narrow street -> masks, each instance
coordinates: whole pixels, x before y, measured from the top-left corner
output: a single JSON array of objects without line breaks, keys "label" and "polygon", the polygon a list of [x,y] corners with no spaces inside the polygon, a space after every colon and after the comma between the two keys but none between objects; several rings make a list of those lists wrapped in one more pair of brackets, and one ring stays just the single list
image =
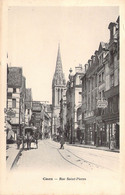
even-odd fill
[{"label": "narrow street", "polygon": [[27,150],[27,148],[25,148],[15,168],[16,171],[20,170],[24,171],[25,169],[30,171],[35,169],[42,170],[46,170],[50,169],[54,172],[62,171],[60,172],[66,171],[70,172],[70,171],[81,172],[81,171],[88,175],[89,174],[96,171],[101,171],[110,172],[111,175],[116,174],[116,176],[119,169],[119,153],[110,152],[97,150],[93,149],[77,147],[65,144],[65,149],[59,149],[61,145],[57,142],[52,141],[49,139],[46,140],[40,140],[38,149],[36,149],[36,147],[34,143],[32,143],[31,148],[32,146],[31,150]]},{"label": "narrow street", "polygon": [[[120,20],[122,16],[120,10],[122,5],[110,6],[85,6],[82,1],[75,2],[71,1],[70,6],[65,0],[61,3],[52,3],[40,1],[40,4],[34,0],[27,3],[15,6],[13,3],[2,4],[2,17],[6,23],[2,22],[2,36],[6,40],[1,42],[3,58],[0,62],[2,66],[1,88],[2,99],[1,120],[2,124],[1,128],[0,141],[2,154],[1,168],[0,186],[2,186],[2,191],[0,188],[0,194],[35,195],[69,195],[117,195],[122,194],[124,175],[122,148],[123,143],[122,126],[124,122],[123,117],[120,118],[120,62],[121,58],[120,51],[120,26],[124,26],[124,19]],[[7,152],[3,155],[4,150]]]},{"label": "narrow street", "polygon": [[[115,187],[116,195],[119,191],[119,179],[118,175],[119,165],[119,158],[120,154],[118,153],[110,152],[94,149],[85,148],[77,147],[65,144],[65,148],[59,150],[60,144],[49,139],[44,140],[39,140],[39,146],[37,150],[36,147],[32,142],[32,149],[30,150],[25,149],[19,159],[16,165],[8,175],[7,180],[8,189],[12,192],[16,190],[19,195],[20,190],[24,189],[28,189],[28,193],[39,193],[43,193],[49,191],[58,193],[63,192],[68,189],[68,193],[72,193],[74,192],[78,193],[80,188],[86,193],[88,189],[93,193],[97,186],[99,191],[100,188],[108,192],[114,185]],[[89,188],[91,184],[91,190]]]}]

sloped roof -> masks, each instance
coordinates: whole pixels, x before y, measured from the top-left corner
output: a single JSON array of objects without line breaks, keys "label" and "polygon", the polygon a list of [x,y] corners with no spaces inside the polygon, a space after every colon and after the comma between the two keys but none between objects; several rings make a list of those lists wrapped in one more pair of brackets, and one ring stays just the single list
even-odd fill
[{"label": "sloped roof", "polygon": [[102,50],[108,50],[108,43],[100,42],[98,51],[99,51],[100,54]]},{"label": "sloped roof", "polygon": [[20,88],[22,85],[22,68],[18,67],[8,67],[8,76],[7,74],[8,78],[8,87],[13,88]]}]

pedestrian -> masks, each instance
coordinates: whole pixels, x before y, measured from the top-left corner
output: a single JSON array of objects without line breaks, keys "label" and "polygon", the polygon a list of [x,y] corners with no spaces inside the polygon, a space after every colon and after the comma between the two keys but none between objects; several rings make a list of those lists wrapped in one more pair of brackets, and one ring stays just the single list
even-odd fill
[{"label": "pedestrian", "polygon": [[83,139],[81,134],[80,139],[80,144],[82,144],[82,141]]},{"label": "pedestrian", "polygon": [[114,150],[115,146],[114,136],[112,134],[110,142],[110,149],[113,150]]},{"label": "pedestrian", "polygon": [[34,134],[34,140],[36,144],[36,148],[38,148],[38,145],[39,133],[37,130]]},{"label": "pedestrian", "polygon": [[64,149],[65,139],[64,141],[64,136],[62,134],[61,136],[60,139],[61,137],[60,142],[60,149]]},{"label": "pedestrian", "polygon": [[17,149],[20,149],[21,142],[21,138],[18,134],[17,136]]}]

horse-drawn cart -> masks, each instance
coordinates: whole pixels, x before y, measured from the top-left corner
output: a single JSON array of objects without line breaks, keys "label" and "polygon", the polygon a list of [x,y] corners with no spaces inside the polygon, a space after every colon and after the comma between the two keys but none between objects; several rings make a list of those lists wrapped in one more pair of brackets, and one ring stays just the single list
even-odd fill
[{"label": "horse-drawn cart", "polygon": [[37,129],[33,127],[25,127],[24,132],[24,143],[28,144],[27,145],[27,149],[31,149],[31,144],[32,142],[36,144],[36,148],[38,148],[38,141],[39,135]]}]

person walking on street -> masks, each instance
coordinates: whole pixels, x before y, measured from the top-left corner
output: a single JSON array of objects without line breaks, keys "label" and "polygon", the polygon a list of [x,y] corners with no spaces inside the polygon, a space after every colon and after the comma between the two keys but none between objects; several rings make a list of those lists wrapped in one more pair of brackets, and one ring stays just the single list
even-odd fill
[{"label": "person walking on street", "polygon": [[37,150],[38,148],[38,144],[39,134],[37,130],[34,134],[34,138],[36,145]]},{"label": "person walking on street", "polygon": [[17,135],[17,149],[20,149],[21,142],[21,138],[20,135]]},{"label": "person walking on street", "polygon": [[65,136],[61,135],[60,144],[60,149],[64,149],[64,143],[65,145],[64,137]]}]

